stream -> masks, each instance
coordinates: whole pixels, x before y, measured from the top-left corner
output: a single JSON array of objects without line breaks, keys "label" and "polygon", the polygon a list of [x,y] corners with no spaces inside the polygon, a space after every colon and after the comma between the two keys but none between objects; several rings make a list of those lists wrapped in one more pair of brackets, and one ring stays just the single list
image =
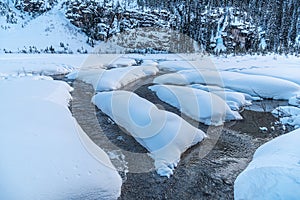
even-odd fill
[{"label": "stream", "polygon": [[[153,92],[147,88],[152,83],[153,77],[149,77],[134,82],[121,89],[132,91],[155,104],[160,108],[177,114],[193,125],[206,132],[209,136],[209,138],[194,146],[181,155],[181,159],[173,175],[169,178],[161,177],[155,172],[153,160],[149,157],[145,148],[141,145],[121,127],[117,125],[106,115],[99,110],[91,103],[91,99],[95,92],[91,85],[85,83],[79,80],[75,80],[72,84],[73,90],[72,95],[73,99],[70,108],[74,116],[79,124],[92,140],[108,154],[112,162],[119,172],[123,180],[122,191],[119,200],[139,199],[233,199],[233,191],[234,181],[238,175],[243,171],[251,160],[254,152],[260,146],[266,142],[279,135],[283,134],[292,130],[292,127],[282,128],[282,125],[277,123],[277,119],[269,112],[259,112],[245,109],[241,114],[244,119],[240,121],[229,122],[222,126],[216,127],[204,125],[193,120],[179,112],[179,110],[159,100]],[[286,104],[286,102],[280,101],[264,101],[260,102],[254,102],[254,106],[258,107],[263,103],[270,109],[279,105]],[[267,131],[260,130],[260,127],[267,127]]]}]

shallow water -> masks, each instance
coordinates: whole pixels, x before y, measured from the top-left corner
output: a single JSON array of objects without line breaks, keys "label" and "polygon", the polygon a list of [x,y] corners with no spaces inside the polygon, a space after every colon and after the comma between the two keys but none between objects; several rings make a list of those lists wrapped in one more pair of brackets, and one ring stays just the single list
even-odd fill
[{"label": "shallow water", "polygon": [[[148,156],[147,151],[128,134],[123,128],[118,126],[107,116],[99,110],[91,103],[91,99],[94,94],[92,86],[81,81],[76,80],[73,84],[74,90],[72,93],[73,99],[71,109],[74,116],[83,129],[95,143],[107,152],[123,179],[122,192],[120,199],[233,199],[233,187],[234,181],[238,174],[244,169],[251,160],[253,154],[258,147],[264,143],[277,136],[283,134],[291,128],[284,131],[280,124],[276,124],[277,119],[267,112],[260,112],[245,110],[242,114],[245,120],[226,123],[224,126],[214,127],[209,127],[195,121],[183,115],[175,108],[159,100],[154,93],[147,89],[153,78],[149,77],[128,85],[122,89],[132,91],[155,104],[159,105],[160,108],[173,112],[181,116],[195,126],[207,132],[210,137],[202,142],[189,149],[183,154],[180,162],[171,178],[159,177],[154,170],[153,160]],[[269,131],[261,131],[259,127],[267,127]],[[264,103],[268,104],[268,100]]]}]

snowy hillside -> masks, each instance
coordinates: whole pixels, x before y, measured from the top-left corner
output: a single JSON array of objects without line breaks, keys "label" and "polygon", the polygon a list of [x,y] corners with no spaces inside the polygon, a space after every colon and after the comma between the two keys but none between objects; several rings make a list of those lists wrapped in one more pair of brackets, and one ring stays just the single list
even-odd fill
[{"label": "snowy hillside", "polygon": [[[81,53],[92,52],[93,48],[98,45],[101,40],[103,47],[100,52],[106,54],[106,47],[111,44],[128,48],[127,52],[155,53],[160,52],[192,52],[196,49],[191,49],[193,43],[197,44],[196,50],[203,51],[214,54],[224,53],[228,54],[253,53],[265,53],[269,52],[298,54],[300,45],[300,18],[298,10],[299,2],[294,0],[281,2],[277,2],[278,7],[273,8],[270,0],[265,5],[255,1],[249,3],[223,2],[218,3],[208,0],[200,4],[196,1],[178,1],[170,3],[159,1],[155,4],[149,0],[113,1],[84,0],[60,1],[51,0],[47,1],[6,1],[2,0],[0,4],[0,32],[2,48],[1,52],[20,52]],[[252,10],[254,6],[259,6],[259,16]],[[148,40],[148,42],[132,42],[138,38],[142,40]],[[172,45],[170,50],[163,47]],[[263,10],[270,10],[270,12],[261,13]],[[160,34],[148,33],[153,31]],[[104,45],[108,41],[108,45]],[[153,45],[158,43],[161,45]]]},{"label": "snowy hillside", "polygon": [[[28,13],[21,12],[15,8],[10,3],[10,12],[6,13],[8,8],[5,9],[3,2],[2,5],[3,13],[0,17],[0,21],[1,25],[0,30],[0,39],[1,47],[0,52],[27,53],[75,53],[88,51],[92,52],[92,47],[86,43],[88,37],[81,31],[69,22],[66,18],[64,13],[64,9],[61,9],[61,4],[58,4],[49,11],[33,17]],[[7,22],[7,15],[14,15],[14,23]]]}]

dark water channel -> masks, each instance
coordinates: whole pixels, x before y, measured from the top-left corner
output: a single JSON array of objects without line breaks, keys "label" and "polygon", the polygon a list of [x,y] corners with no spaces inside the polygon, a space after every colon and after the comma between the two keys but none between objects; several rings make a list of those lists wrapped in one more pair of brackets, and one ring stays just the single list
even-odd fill
[{"label": "dark water channel", "polygon": [[[291,126],[284,130],[281,125],[276,123],[277,119],[267,112],[260,112],[245,110],[241,113],[244,119],[241,121],[229,122],[220,127],[209,127],[194,121],[188,117],[184,116],[175,108],[159,100],[154,93],[147,89],[152,82],[152,78],[147,78],[128,85],[122,89],[132,91],[162,108],[175,113],[181,116],[195,126],[207,132],[210,138],[191,148],[182,155],[181,160],[174,173],[170,178],[161,177],[154,172],[153,160],[146,154],[146,150],[138,143],[125,131],[111,120],[91,103],[91,99],[94,94],[92,86],[81,81],[77,80],[72,83],[74,90],[72,93],[73,99],[71,109],[74,116],[82,128],[97,145],[107,152],[123,179],[122,192],[120,199],[198,199],[233,199],[233,184],[237,176],[247,165],[251,161],[253,154],[258,147],[264,143],[275,137],[291,130]],[[261,131],[259,127],[267,127],[269,131]],[[264,102],[269,105],[271,102]]]}]

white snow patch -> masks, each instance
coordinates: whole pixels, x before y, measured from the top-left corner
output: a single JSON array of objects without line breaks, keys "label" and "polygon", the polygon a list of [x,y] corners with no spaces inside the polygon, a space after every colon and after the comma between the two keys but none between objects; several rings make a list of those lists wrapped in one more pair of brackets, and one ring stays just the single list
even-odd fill
[{"label": "white snow patch", "polygon": [[198,83],[199,84],[217,85],[221,87],[231,88],[230,89],[248,94],[252,96],[258,96],[264,98],[269,98],[287,100],[292,97],[300,94],[300,87],[298,84],[285,80],[277,78],[265,76],[257,75],[251,75],[243,74],[235,72],[221,71],[222,72],[213,71],[187,70],[186,70],[175,73],[167,74],[158,77],[154,79],[154,83],[163,84],[185,85]]},{"label": "white snow patch", "polygon": [[289,104],[295,106],[300,107],[300,95],[292,97],[289,99]]},{"label": "white snow patch", "polygon": [[291,106],[280,106],[273,110],[272,113],[275,117],[279,117],[282,124],[287,124],[295,127],[296,128],[300,128],[300,108],[295,107]]},{"label": "white snow patch", "polygon": [[235,199],[240,200],[256,199],[260,200],[267,199],[298,199],[300,195],[300,153],[299,145],[300,137],[300,129],[298,129],[285,135],[280,136],[261,146],[255,153],[253,159],[248,166],[237,178],[234,184],[234,195]]},{"label": "white snow patch", "polygon": [[169,177],[173,174],[173,170],[177,165],[180,159],[180,155],[191,146],[196,144],[201,141],[206,137],[205,133],[200,130],[195,128],[178,116],[170,112],[158,109],[155,105],[133,93],[125,91],[114,91],[110,92],[103,92],[99,93],[93,97],[92,102],[100,109],[116,122],[119,125],[123,127],[143,146],[149,151],[151,156],[155,161],[155,167],[159,175]]},{"label": "white snow patch", "polygon": [[0,57],[0,76],[15,76],[33,74],[51,75],[62,74],[66,74],[71,72],[80,67],[84,60],[86,59],[87,55],[73,55],[51,54],[2,54]]},{"label": "white snow patch", "polygon": [[93,143],[76,122],[68,108],[69,92],[71,88],[63,82],[47,80],[39,80],[39,78],[24,77],[16,79],[0,80],[0,87],[1,92],[0,105],[0,125],[1,129],[0,134],[1,138],[0,143],[0,199],[22,199],[26,200],[37,199],[85,199],[90,198],[113,199],[117,199],[120,194],[122,181],[116,170],[105,153],[97,146]]},{"label": "white snow patch", "polygon": [[92,69],[88,68],[75,72],[68,74],[67,78],[71,79],[75,79],[77,78],[87,83],[92,84],[95,90],[100,91],[107,91],[119,89],[124,86],[132,82],[147,76],[155,75],[159,70],[154,66],[132,66],[130,67],[116,68],[108,70],[102,69]]},{"label": "white snow patch", "polygon": [[155,85],[148,88],[157,93],[155,94],[163,101],[177,108],[182,112],[193,119],[200,122],[204,123],[208,125],[220,125],[229,120],[238,120],[242,118],[238,112],[230,110],[228,106],[225,101],[218,96],[213,93],[211,93],[201,90],[188,87],[176,86],[159,85]]},{"label": "white snow patch", "polygon": [[246,106],[250,106],[251,104],[251,100],[247,100],[246,98],[250,98],[248,96],[244,94],[239,92],[235,92],[231,90],[222,88],[217,86],[210,86],[198,84],[192,84],[194,85],[190,85],[190,87],[210,92],[218,96],[224,100],[225,100],[228,105],[231,109],[232,110],[237,111]]}]

